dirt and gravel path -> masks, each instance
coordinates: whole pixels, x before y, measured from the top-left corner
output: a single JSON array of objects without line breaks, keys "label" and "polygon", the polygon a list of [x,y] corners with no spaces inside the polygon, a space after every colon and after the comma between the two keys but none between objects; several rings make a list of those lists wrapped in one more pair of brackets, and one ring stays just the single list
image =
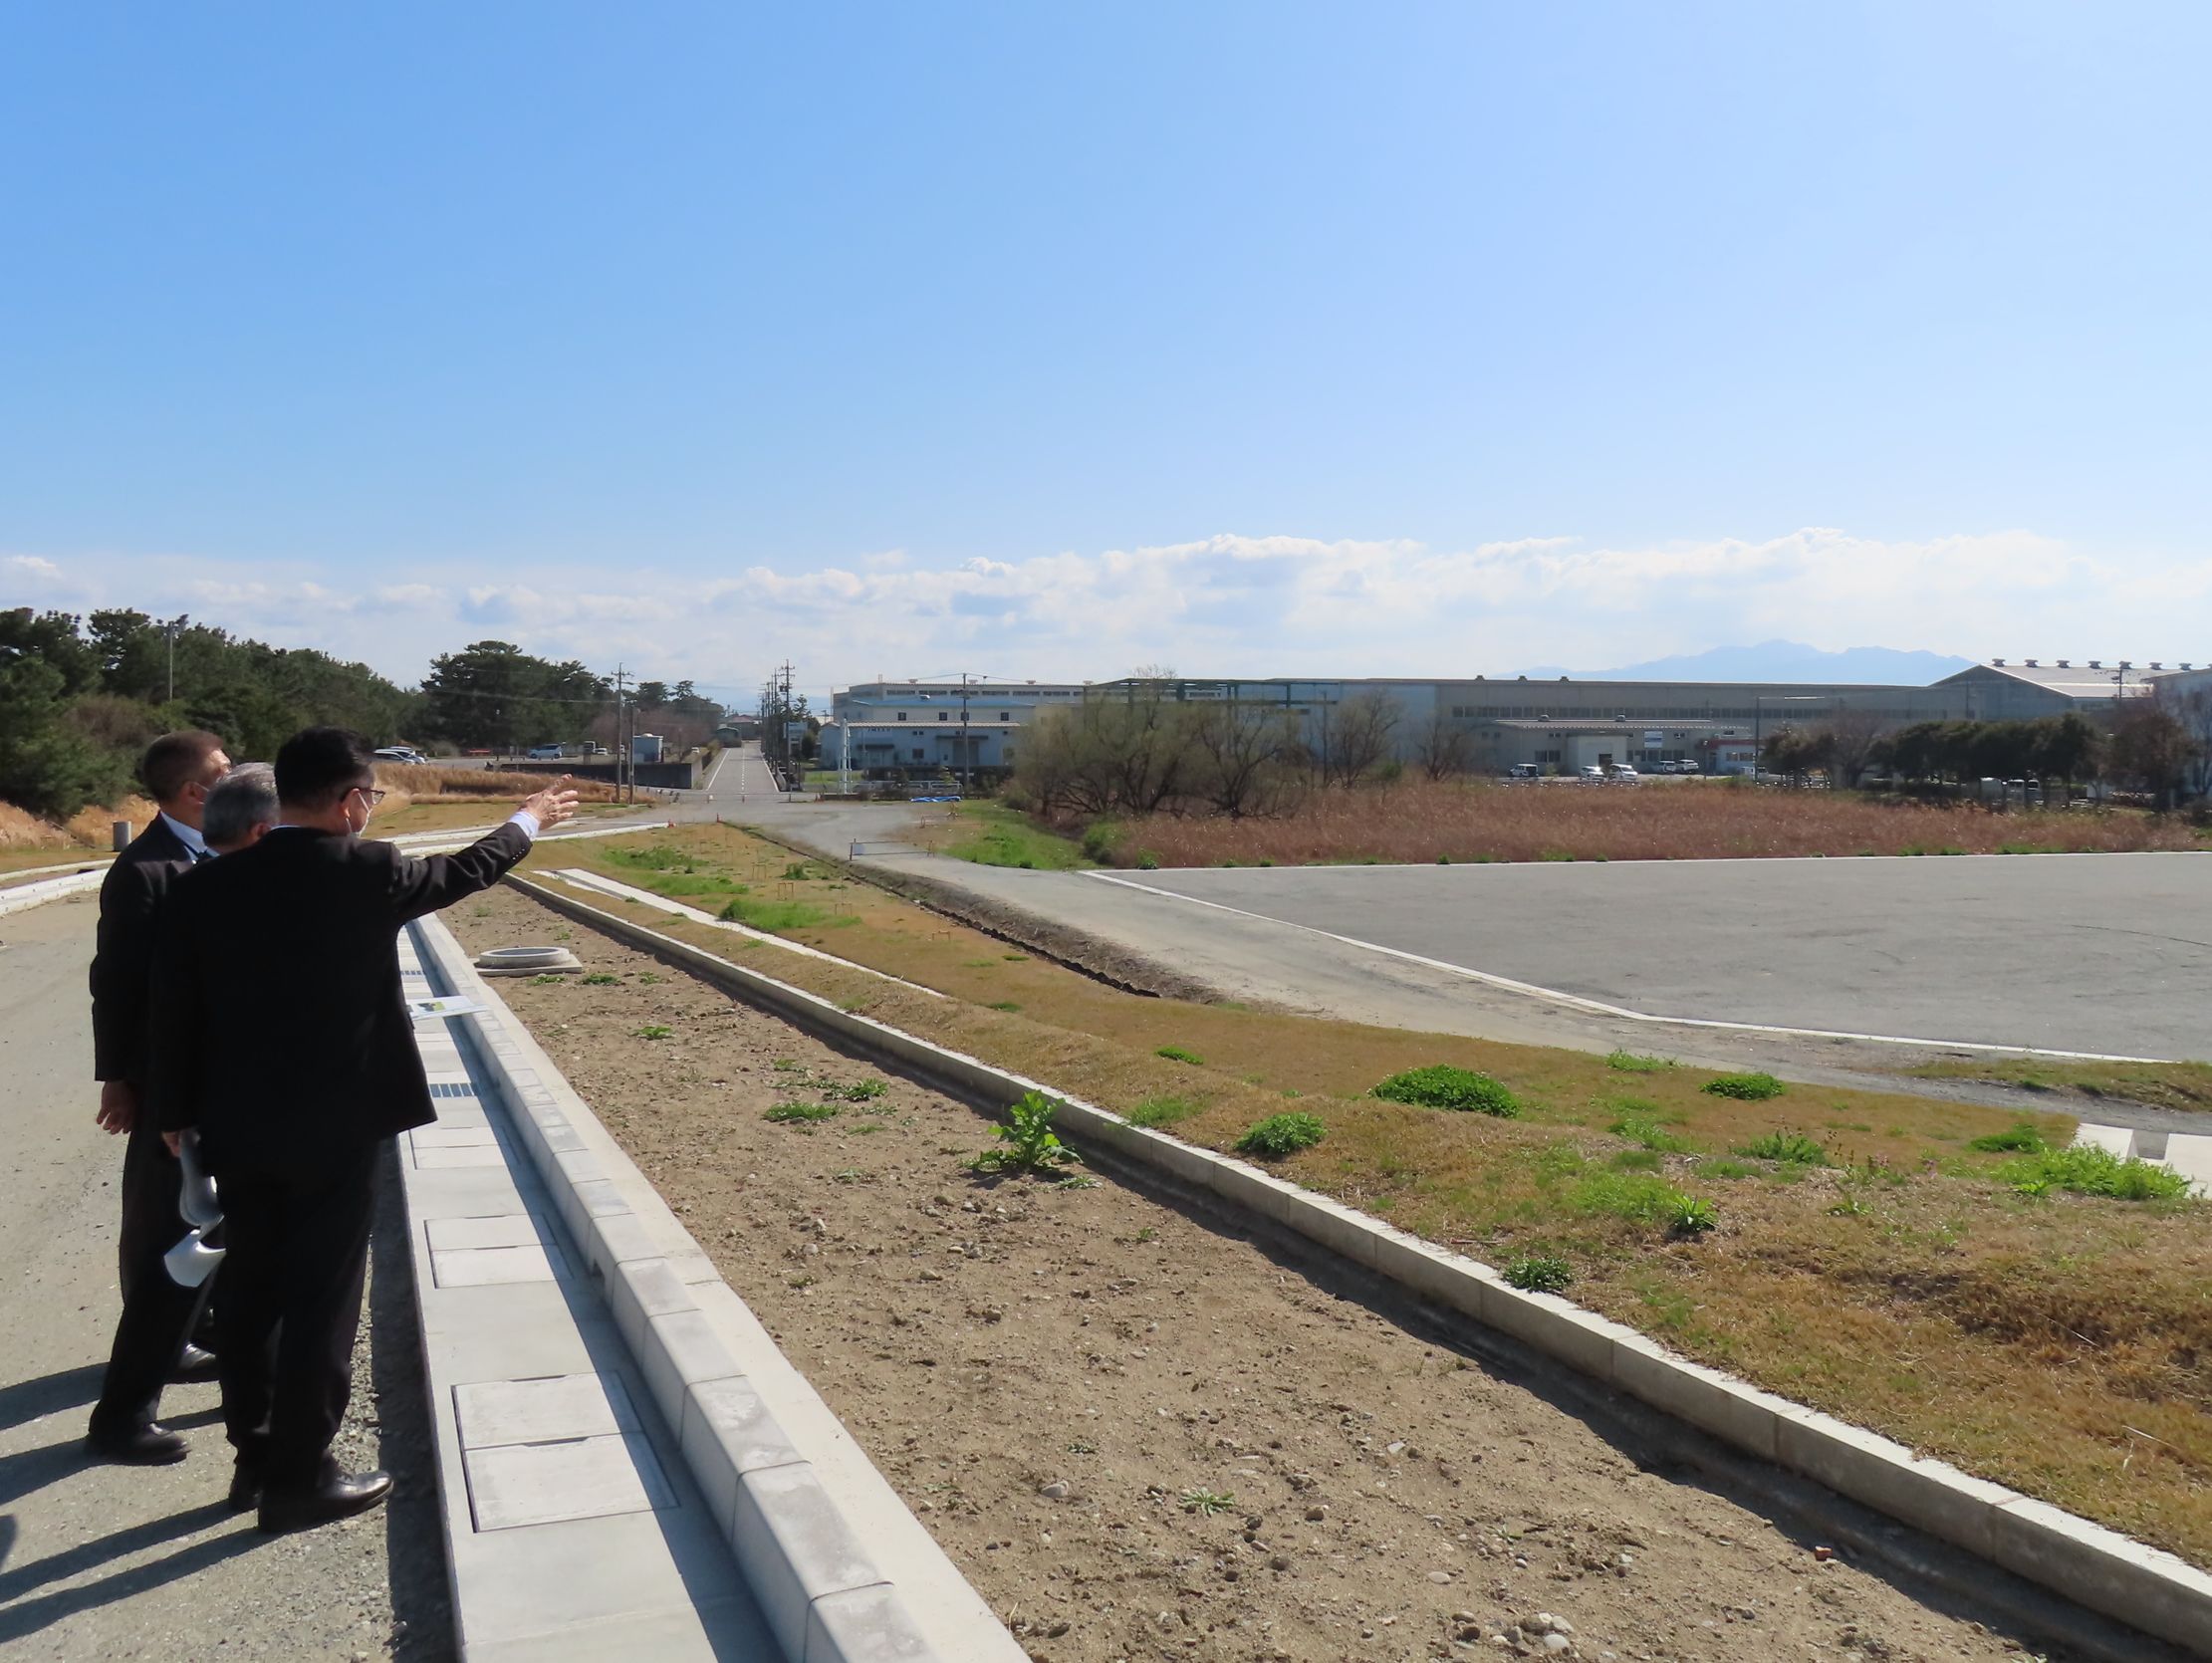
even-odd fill
[{"label": "dirt and gravel path", "polygon": [[0,1315],[0,1656],[66,1660],[262,1658],[277,1663],[381,1659],[441,1663],[453,1655],[439,1523],[396,1184],[386,1184],[371,1271],[371,1315],[356,1354],[356,1393],[338,1452],[349,1466],[388,1465],[400,1483],[389,1509],[336,1527],[274,1540],[222,1506],[231,1466],[214,1385],[169,1389],[163,1419],[188,1435],[192,1453],[182,1465],[149,1469],[89,1464],[80,1448],[117,1312],[115,1232],[122,1147],[93,1126],[89,1014],[84,984],[96,907],[88,897],[13,916],[0,932],[0,1117],[9,1138],[10,1197],[0,1212],[0,1264],[8,1268]]},{"label": "dirt and gravel path", "polygon": [[[1783,1530],[1683,1464],[1677,1434],[1660,1422],[1579,1418],[1541,1370],[1460,1347],[1295,1256],[1110,1180],[1086,1188],[978,1180],[965,1166],[989,1129],[968,1107],[816,1043],[782,1022],[501,890],[452,919],[471,949],[563,938],[606,983],[508,984],[501,991],[962,1568],[1040,1660],[1386,1660],[1505,1655],[1755,1663],[1784,1658],[1952,1659],[2018,1655],[2003,1611],[1897,1585],[1810,1532]],[[824,1120],[771,1124],[762,1115],[784,1101],[836,1104]]]}]

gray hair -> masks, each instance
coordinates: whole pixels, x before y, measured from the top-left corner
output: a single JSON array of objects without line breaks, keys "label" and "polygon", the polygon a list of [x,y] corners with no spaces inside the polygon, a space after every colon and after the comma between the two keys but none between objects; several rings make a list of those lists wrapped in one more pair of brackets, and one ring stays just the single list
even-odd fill
[{"label": "gray hair", "polygon": [[202,835],[208,846],[219,853],[230,852],[245,844],[257,823],[266,828],[278,824],[280,816],[273,766],[265,763],[248,763],[236,767],[209,792],[202,809]]}]

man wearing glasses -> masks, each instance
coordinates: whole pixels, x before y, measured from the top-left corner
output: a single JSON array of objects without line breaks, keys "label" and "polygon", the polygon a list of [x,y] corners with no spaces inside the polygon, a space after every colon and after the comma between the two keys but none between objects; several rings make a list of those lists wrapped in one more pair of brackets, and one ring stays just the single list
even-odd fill
[{"label": "man wearing glasses", "polygon": [[391,1486],[386,1473],[343,1474],[329,1453],[349,1399],[379,1149],[386,1138],[435,1118],[401,986],[395,943],[401,925],[488,887],[526,854],[535,835],[573,815],[577,796],[566,779],[528,799],[508,822],[460,852],[419,858],[361,835],[380,798],[367,741],[345,729],[309,728],[286,743],[274,762],[280,822],[250,846],[192,871],[173,886],[155,955],[149,1108],[166,1136],[197,1127],[203,1159],[219,1183],[227,1251],[217,1308],[217,1345],[226,1427],[237,1457],[230,1504],[256,1506],[264,1532],[298,1530],[360,1513],[380,1503]]}]

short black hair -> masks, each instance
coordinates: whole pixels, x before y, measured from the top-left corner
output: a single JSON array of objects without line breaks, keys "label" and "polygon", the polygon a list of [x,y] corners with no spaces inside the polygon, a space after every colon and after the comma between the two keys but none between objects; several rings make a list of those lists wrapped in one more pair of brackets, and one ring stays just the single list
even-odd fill
[{"label": "short black hair", "polygon": [[362,735],[342,727],[322,726],[301,730],[279,749],[274,764],[278,795],[284,804],[311,810],[325,809],[344,793],[373,777],[372,749]]},{"label": "short black hair", "polygon": [[157,805],[175,801],[187,786],[199,780],[211,755],[222,748],[223,741],[213,733],[202,730],[184,730],[165,734],[154,740],[143,755],[139,767],[139,779]]}]

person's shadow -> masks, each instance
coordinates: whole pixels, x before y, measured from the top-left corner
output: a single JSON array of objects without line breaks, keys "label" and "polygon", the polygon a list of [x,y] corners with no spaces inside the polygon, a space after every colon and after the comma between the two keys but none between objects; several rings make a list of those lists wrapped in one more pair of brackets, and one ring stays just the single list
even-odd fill
[{"label": "person's shadow", "polygon": [[[190,1543],[167,1556],[118,1570],[87,1583],[37,1592],[159,1544],[203,1533],[233,1517],[220,1501],[127,1528],[27,1564],[13,1564],[20,1527],[13,1514],[0,1515],[0,1650],[70,1615],[161,1586],[260,1545],[261,1538],[249,1528]],[[94,1364],[0,1387],[0,1429],[12,1429],[93,1402],[105,1369]],[[0,1457],[0,1506],[14,1503],[83,1469],[87,1461],[78,1435]],[[205,1423],[214,1413],[205,1411],[165,1420],[169,1425]]]},{"label": "person's shadow", "polygon": [[[233,1517],[225,1504],[218,1501],[161,1519],[134,1526],[0,1574],[0,1649],[75,1613],[124,1599],[184,1578],[223,1560],[254,1549],[264,1540],[250,1527],[190,1544],[168,1555],[35,1597],[25,1595],[157,1544],[209,1529]],[[0,1518],[0,1559],[12,1547],[17,1528],[12,1518]]]}]

